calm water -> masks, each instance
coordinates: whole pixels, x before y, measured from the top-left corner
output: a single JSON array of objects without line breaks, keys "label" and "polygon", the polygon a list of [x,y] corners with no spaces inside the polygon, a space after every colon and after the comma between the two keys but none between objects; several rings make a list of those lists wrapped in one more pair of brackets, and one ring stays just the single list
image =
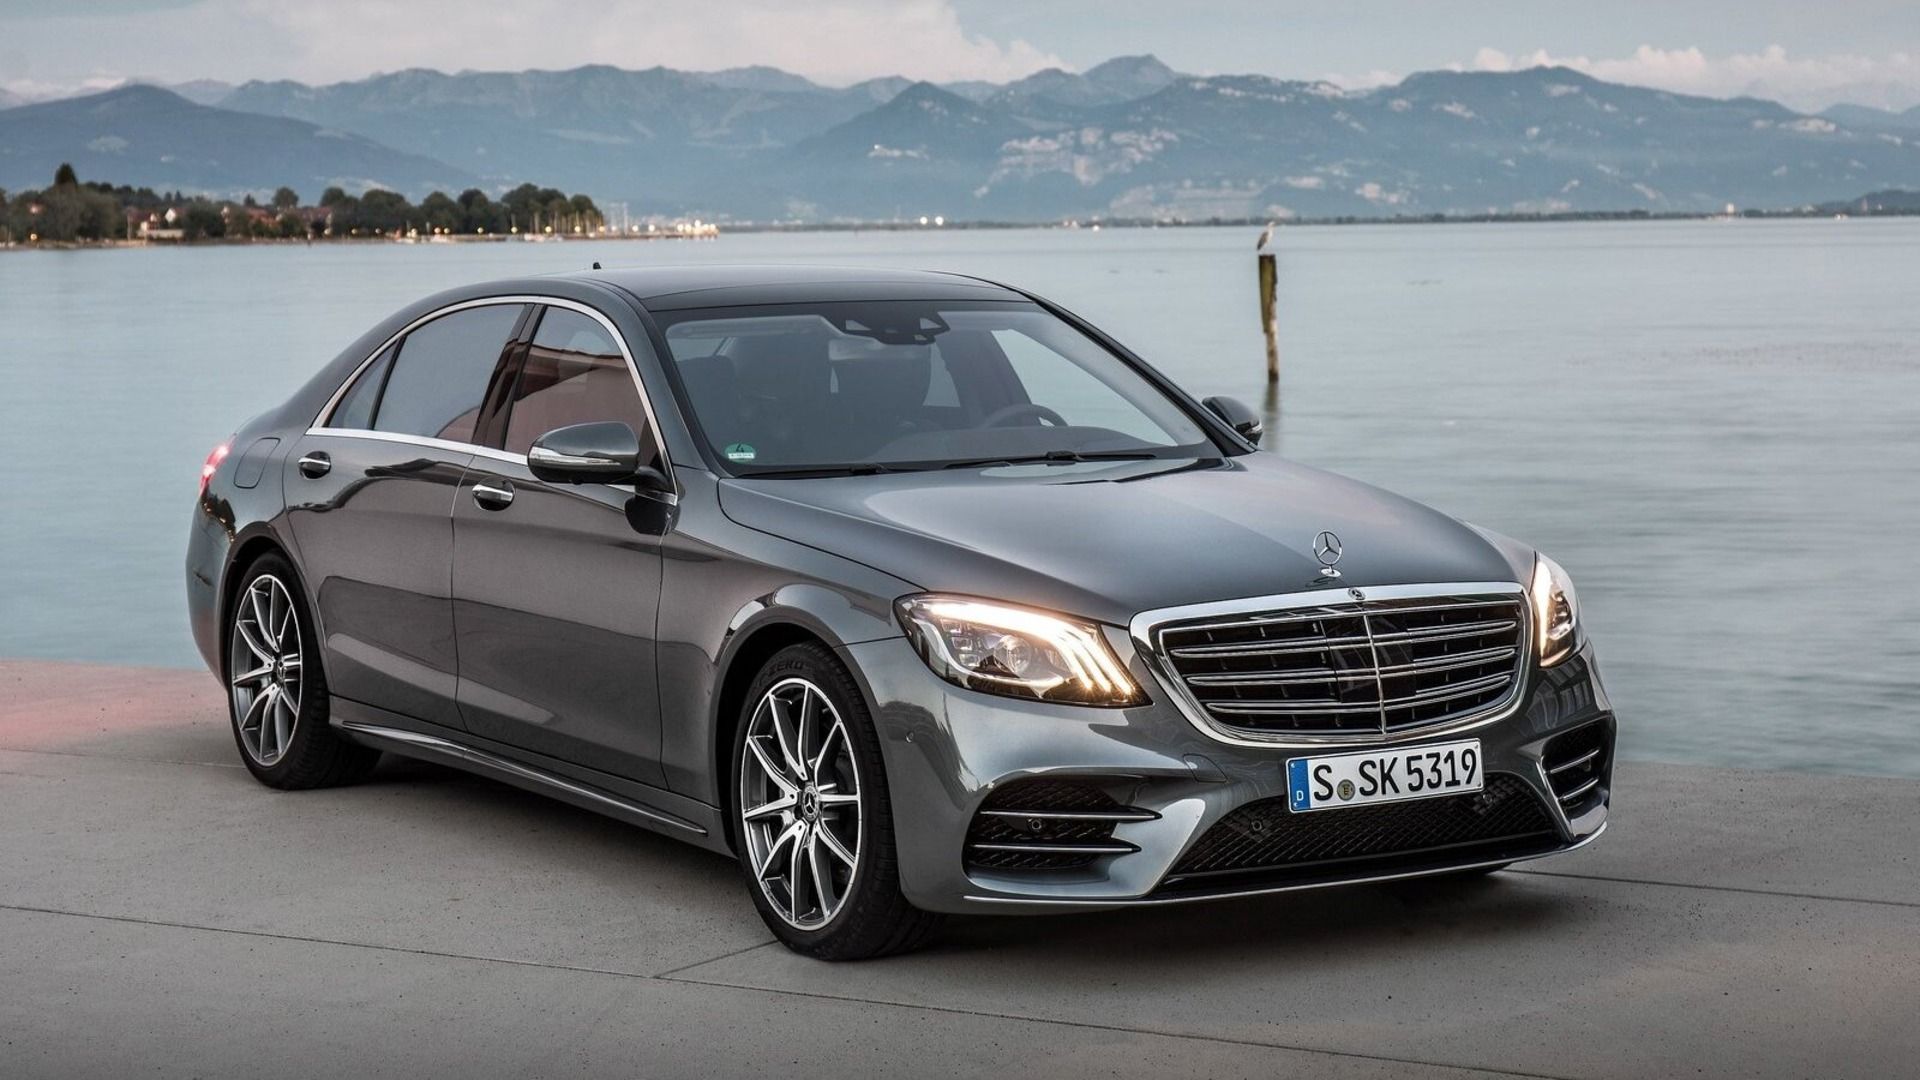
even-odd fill
[{"label": "calm water", "polygon": [[[1574,574],[1623,721],[1627,757],[1920,777],[1920,221],[1295,228],[1280,232],[1284,381],[1273,444],[1290,456],[1385,485],[1548,550]],[[1114,331],[1199,394],[1230,393],[1259,404],[1265,392],[1252,271],[1253,230],[1037,231],[732,236],[708,243],[278,248],[0,254],[0,454],[10,486],[0,524],[0,654],[196,665],[183,617],[181,558],[199,462],[240,420],[276,402],[366,326],[417,295],[468,280],[610,262],[813,262],[936,267],[1011,279],[1049,295]]]}]

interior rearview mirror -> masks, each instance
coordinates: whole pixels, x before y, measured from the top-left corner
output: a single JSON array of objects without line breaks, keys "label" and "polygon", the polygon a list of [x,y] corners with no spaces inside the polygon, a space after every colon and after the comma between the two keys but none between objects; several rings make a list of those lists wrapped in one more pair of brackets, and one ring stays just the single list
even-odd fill
[{"label": "interior rearview mirror", "polygon": [[1259,414],[1245,404],[1234,398],[1222,396],[1214,396],[1204,399],[1203,404],[1242,437],[1254,445],[1259,445],[1264,431],[1264,426]]}]

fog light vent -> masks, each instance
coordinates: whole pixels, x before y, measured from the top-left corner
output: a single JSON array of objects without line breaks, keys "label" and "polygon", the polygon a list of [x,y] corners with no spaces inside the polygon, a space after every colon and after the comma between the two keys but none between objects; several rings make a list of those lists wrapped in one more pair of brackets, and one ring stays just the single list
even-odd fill
[{"label": "fog light vent", "polygon": [[1121,823],[1154,819],[1158,814],[1120,804],[1094,781],[1039,778],[1012,781],[990,795],[972,821],[966,844],[966,863],[969,869],[1048,871],[1084,868],[1101,857],[1136,852],[1136,846],[1113,837],[1114,827]]},{"label": "fog light vent", "polygon": [[1612,742],[1605,722],[1595,722],[1573,731],[1557,736],[1548,743],[1543,758],[1549,783],[1558,802],[1570,816],[1584,812],[1606,796],[1603,780],[1609,764]]}]

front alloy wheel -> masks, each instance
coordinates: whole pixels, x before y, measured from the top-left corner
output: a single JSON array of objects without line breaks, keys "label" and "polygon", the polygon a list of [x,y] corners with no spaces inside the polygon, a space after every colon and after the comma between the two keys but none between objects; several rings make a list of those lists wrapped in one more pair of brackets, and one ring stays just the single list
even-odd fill
[{"label": "front alloy wheel", "polygon": [[853,885],[858,867],[863,818],[859,772],[845,724],[822,690],[804,678],[791,676],[775,684],[759,699],[749,724],[741,770],[742,827],[746,855],[762,894],[775,913],[797,929],[816,930],[834,920]]},{"label": "front alloy wheel", "polygon": [[939,917],[912,907],[901,892],[885,771],[871,714],[851,674],[831,650],[812,642],[786,647],[770,658],[749,686],[733,742],[733,833],[757,909],[774,935],[797,952],[826,960],[859,959],[906,951],[927,939]]}]

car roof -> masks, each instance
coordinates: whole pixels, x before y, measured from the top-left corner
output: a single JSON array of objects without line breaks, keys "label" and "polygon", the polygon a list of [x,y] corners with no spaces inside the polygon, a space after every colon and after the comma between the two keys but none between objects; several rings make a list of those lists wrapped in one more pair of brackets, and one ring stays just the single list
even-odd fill
[{"label": "car roof", "polygon": [[802,265],[700,265],[633,268],[612,268],[570,272],[560,276],[602,283],[624,290],[653,310],[850,300],[911,299],[1027,301],[1026,295],[993,282],[952,273],[874,268]]}]

